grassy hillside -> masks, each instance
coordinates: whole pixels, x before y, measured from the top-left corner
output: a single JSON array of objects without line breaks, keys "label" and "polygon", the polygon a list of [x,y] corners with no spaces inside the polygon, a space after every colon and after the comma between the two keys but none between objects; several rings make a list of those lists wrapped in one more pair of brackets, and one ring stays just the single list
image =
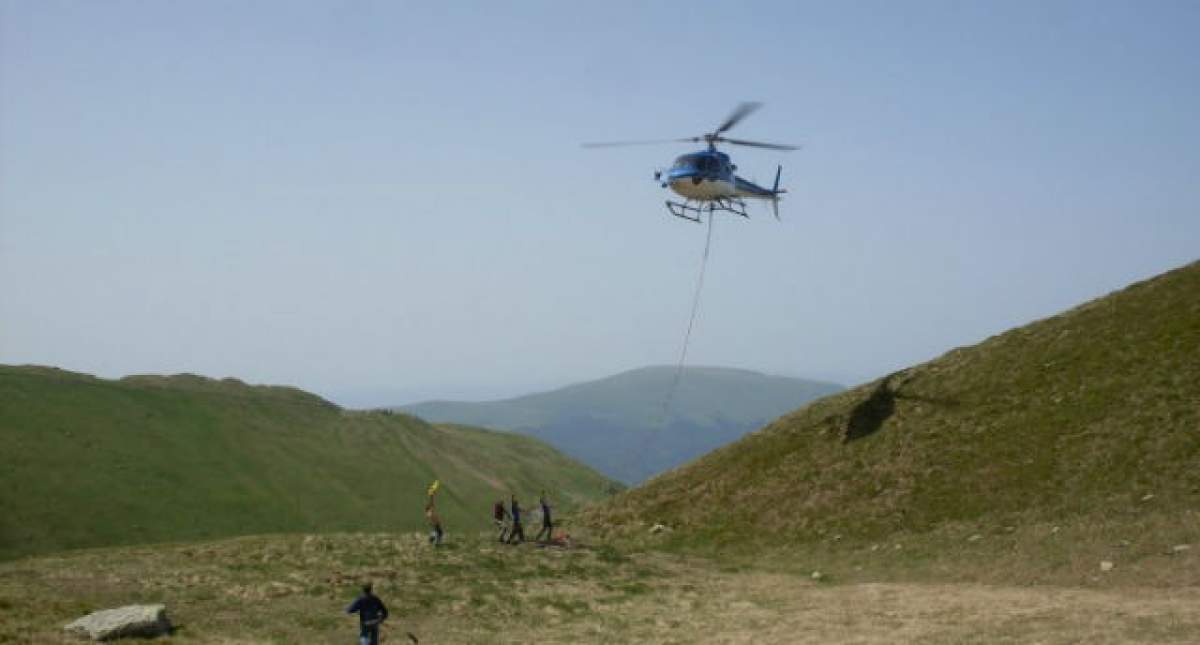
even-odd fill
[{"label": "grassy hillside", "polygon": [[48,368],[0,366],[0,539],[0,557],[101,545],[131,544],[271,532],[414,529],[422,526],[425,489],[435,477],[443,480],[440,509],[450,532],[487,527],[491,501],[511,489],[531,500],[544,486],[565,510],[600,497],[612,482],[532,438],[457,426],[433,426],[407,415],[385,412],[347,412],[311,394],[290,388],[250,386],[232,379],[219,381],[192,376],[134,377],[113,381]]},{"label": "grassy hillside", "polygon": [[512,399],[488,402],[459,402],[435,401],[406,406],[402,409],[432,421],[450,421],[512,430],[538,437],[609,476],[633,483],[680,464],[734,440],[774,418],[810,400],[841,390],[841,386],[817,381],[767,375],[745,370],[710,367],[685,367],[669,410],[664,411],[664,401],[675,378],[675,367],[660,366],[633,370],[602,379]]},{"label": "grassy hillside", "polygon": [[[1172,555],[1171,545],[1200,541],[1200,272],[1198,262],[1055,316],[1005,333],[872,383],[814,402],[723,449],[617,497],[588,517],[598,526],[632,529],[659,521],[674,527],[668,542],[695,545],[879,545],[897,535],[937,537],[936,558],[950,550],[991,543],[1009,545],[992,554],[1015,554],[1036,542],[1039,556],[1068,567],[1084,541],[1095,547],[1090,553],[1138,553],[1150,558]],[[1055,541],[1069,533],[1076,544]]]}]

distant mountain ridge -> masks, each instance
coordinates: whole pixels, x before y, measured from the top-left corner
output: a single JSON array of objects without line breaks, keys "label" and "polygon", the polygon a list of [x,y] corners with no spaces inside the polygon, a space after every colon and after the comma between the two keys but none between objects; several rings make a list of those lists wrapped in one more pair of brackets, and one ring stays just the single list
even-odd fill
[{"label": "distant mountain ridge", "polygon": [[652,366],[627,371],[605,378],[505,400],[481,402],[429,401],[397,408],[432,422],[455,422],[509,430],[535,436],[609,476],[628,482],[636,482],[678,465],[737,438],[781,414],[811,400],[844,389],[839,384],[763,374],[748,370],[718,367],[685,367],[668,410],[663,407],[677,373],[674,366]]},{"label": "distant mountain ridge", "polygon": [[347,411],[315,395],[290,387],[248,385],[236,379],[211,379],[194,375],[136,376],[111,380],[41,366],[0,366],[0,499],[0,558],[73,548],[214,538],[255,533],[410,530],[424,529],[423,505],[428,484],[437,477],[442,483],[438,509],[450,533],[490,528],[490,503],[512,491],[529,499],[545,488],[565,512],[607,495],[617,484],[533,438],[454,425],[434,426],[412,416],[385,411]]}]

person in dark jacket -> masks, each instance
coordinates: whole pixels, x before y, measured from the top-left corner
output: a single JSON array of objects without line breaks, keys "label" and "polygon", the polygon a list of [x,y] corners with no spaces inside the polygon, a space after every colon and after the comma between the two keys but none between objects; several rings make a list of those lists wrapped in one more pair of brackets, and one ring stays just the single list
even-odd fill
[{"label": "person in dark jacket", "polygon": [[551,508],[546,497],[544,489],[539,499],[542,515],[542,526],[538,533],[535,537],[535,541],[540,541],[544,532],[546,542],[552,541],[552,534],[553,526],[551,514]]},{"label": "person in dark jacket", "polygon": [[388,617],[388,610],[382,601],[372,593],[372,585],[368,583],[362,586],[362,594],[349,605],[345,611],[349,614],[358,613],[360,624],[360,645],[379,645],[379,627]]},{"label": "person in dark jacket", "polygon": [[494,524],[498,531],[498,541],[505,542],[509,528],[507,522],[509,515],[508,511],[501,500],[497,500],[493,506],[493,514]]},{"label": "person in dark jacket", "polygon": [[520,506],[516,497],[512,494],[511,499],[511,513],[512,523],[508,539],[506,543],[510,544],[519,539],[520,543],[524,541],[524,536],[522,523]]}]

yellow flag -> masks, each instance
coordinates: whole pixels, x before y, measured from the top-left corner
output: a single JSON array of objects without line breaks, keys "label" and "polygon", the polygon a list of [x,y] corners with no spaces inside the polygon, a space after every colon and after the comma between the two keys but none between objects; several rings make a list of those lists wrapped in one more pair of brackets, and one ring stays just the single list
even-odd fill
[{"label": "yellow flag", "polygon": [[435,480],[430,486],[427,491],[427,495],[431,497],[435,494],[440,486],[440,480]]}]

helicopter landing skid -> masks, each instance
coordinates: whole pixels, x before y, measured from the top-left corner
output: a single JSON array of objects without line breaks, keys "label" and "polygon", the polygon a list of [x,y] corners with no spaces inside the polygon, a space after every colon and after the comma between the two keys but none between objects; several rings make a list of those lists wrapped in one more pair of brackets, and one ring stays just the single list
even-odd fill
[{"label": "helicopter landing skid", "polygon": [[674,216],[698,223],[702,222],[702,213],[707,212],[711,217],[714,212],[727,212],[747,218],[749,217],[745,209],[745,202],[738,199],[721,198],[693,204],[692,199],[682,203],[669,200],[665,202],[668,211]]}]

